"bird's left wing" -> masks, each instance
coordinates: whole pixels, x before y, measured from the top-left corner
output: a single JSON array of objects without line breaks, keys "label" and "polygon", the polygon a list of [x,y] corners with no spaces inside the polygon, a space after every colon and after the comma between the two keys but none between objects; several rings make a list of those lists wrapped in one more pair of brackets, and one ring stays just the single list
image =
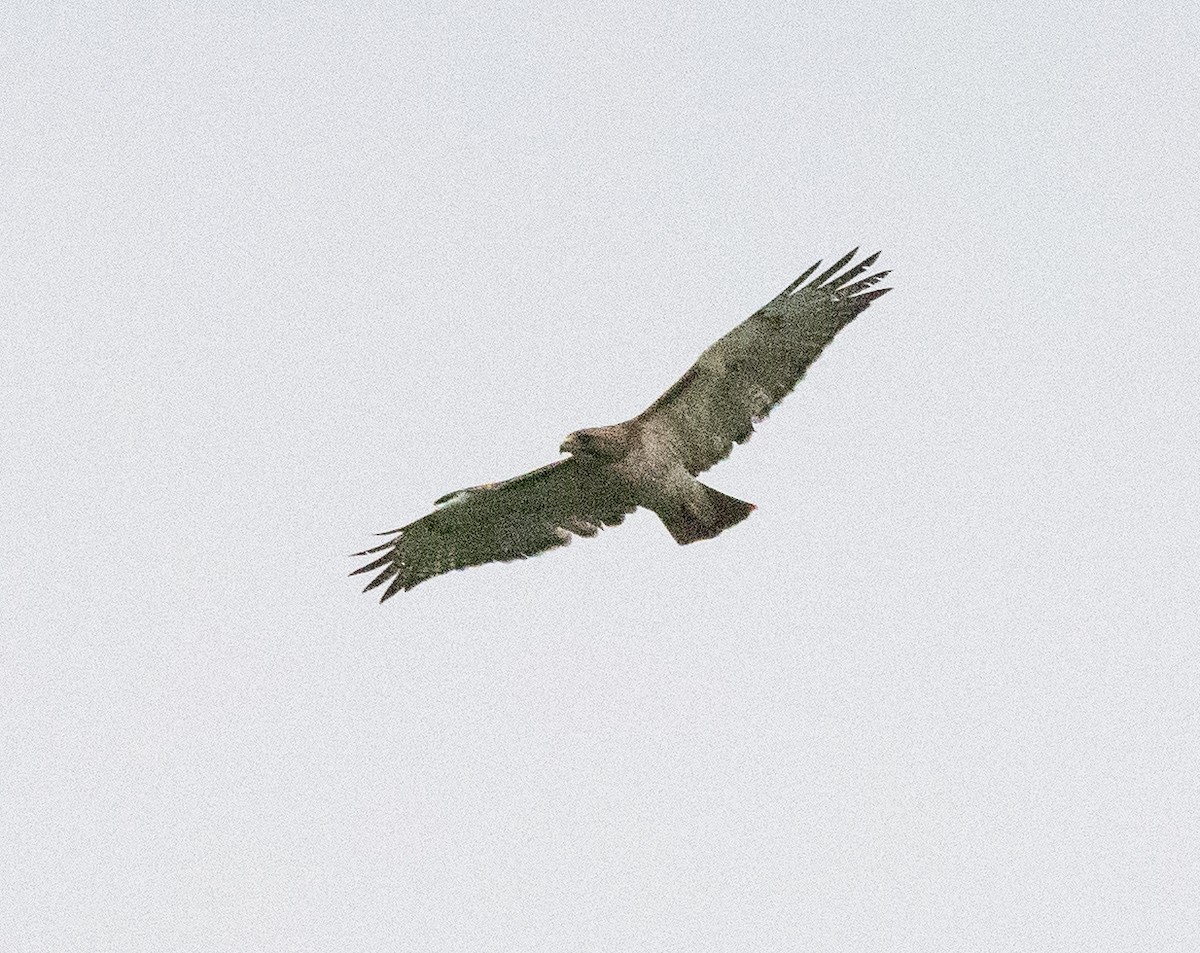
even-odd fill
[{"label": "bird's left wing", "polygon": [[602,526],[618,524],[637,507],[603,469],[588,467],[571,457],[505,481],[473,487],[445,495],[437,501],[438,509],[402,528],[382,534],[395,537],[381,545],[354,555],[382,554],[352,574],[379,571],[364,591],[389,583],[380,601],[447,571],[493,562],[525,558],[568,543],[572,534],[594,536]]},{"label": "bird's left wing", "polygon": [[773,300],[710,346],[681,378],[636,419],[650,435],[670,446],[694,476],[728,456],[734,444],[747,441],[755,426],[795,385],[836,333],[889,288],[867,290],[889,273],[885,271],[859,277],[877,260],[878,252],[843,272],[857,252],[856,248],[814,279],[808,280],[821,264],[815,264]]}]

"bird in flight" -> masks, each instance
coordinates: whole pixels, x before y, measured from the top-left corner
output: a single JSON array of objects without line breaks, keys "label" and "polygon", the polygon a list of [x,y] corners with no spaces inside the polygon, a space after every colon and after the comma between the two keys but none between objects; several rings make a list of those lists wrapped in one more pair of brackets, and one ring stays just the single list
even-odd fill
[{"label": "bird in flight", "polygon": [[755,506],[699,483],[695,477],[729,455],[734,444],[748,440],[755,426],[792,389],[836,333],[890,288],[872,288],[888,271],[859,277],[877,261],[878,252],[843,271],[858,252],[856,248],[810,281],[821,263],[814,264],[775,298],[705,350],[687,372],[641,414],[619,424],[578,430],[568,435],[559,450],[570,455],[515,478],[454,491],[435,501],[436,510],[401,528],[378,535],[391,537],[380,545],[354,555],[374,557],[351,575],[378,571],[364,591],[388,584],[380,601],[449,571],[492,562],[525,558],[568,543],[573,535],[589,537],[642,506],[655,512],[680,545],[712,538],[745,519]]}]

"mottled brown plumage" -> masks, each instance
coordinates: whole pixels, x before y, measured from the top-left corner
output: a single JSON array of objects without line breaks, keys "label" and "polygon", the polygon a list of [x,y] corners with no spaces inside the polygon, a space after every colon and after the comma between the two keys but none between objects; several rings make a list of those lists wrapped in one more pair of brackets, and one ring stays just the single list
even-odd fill
[{"label": "mottled brown plumage", "polygon": [[703,485],[694,477],[726,457],[794,386],[836,333],[889,288],[870,290],[888,271],[858,278],[877,260],[878,252],[843,272],[858,250],[854,250],[810,282],[820,263],[811,267],[778,296],[707,349],[673,386],[636,418],[610,426],[580,430],[570,434],[559,449],[571,456],[510,480],[468,488],[439,498],[436,511],[386,535],[391,539],[358,555],[382,554],[354,573],[378,571],[366,590],[387,584],[381,601],[437,575],[469,566],[527,557],[570,542],[571,535],[592,536],[604,526],[616,525],[640,505],[655,512],[680,545],[713,537],[747,517],[754,506]]}]

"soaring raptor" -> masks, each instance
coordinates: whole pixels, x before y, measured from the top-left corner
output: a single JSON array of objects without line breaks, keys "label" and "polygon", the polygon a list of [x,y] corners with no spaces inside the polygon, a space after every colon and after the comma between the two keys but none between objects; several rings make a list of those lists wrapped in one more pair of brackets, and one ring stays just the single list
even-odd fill
[{"label": "soaring raptor", "polygon": [[695,476],[729,455],[733,445],[748,440],[754,427],[791,390],[838,331],[890,288],[871,289],[888,271],[861,276],[877,259],[879,252],[843,271],[858,252],[856,248],[809,282],[821,263],[812,266],[775,298],[709,347],[676,383],[639,415],[619,424],[578,430],[568,435],[559,450],[570,456],[514,478],[451,492],[435,502],[435,511],[401,528],[384,533],[390,540],[356,555],[376,557],[353,574],[378,571],[364,591],[386,584],[381,601],[444,572],[490,562],[525,558],[568,543],[572,535],[594,536],[602,526],[615,525],[641,505],[655,512],[679,544],[712,538],[746,518],[755,507],[704,485]]}]

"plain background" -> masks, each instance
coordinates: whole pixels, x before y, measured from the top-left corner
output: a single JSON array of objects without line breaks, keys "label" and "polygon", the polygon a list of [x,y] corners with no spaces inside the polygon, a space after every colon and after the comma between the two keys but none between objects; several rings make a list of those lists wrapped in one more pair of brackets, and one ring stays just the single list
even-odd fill
[{"label": "plain background", "polygon": [[[354,4],[9,3],[0,66],[0,403],[2,407],[0,945],[7,951],[1195,950],[1200,947],[1200,737],[1197,245],[1200,102],[1196,16],[1186,3],[699,5]],[[441,493],[545,464],[567,431],[630,417],[670,384],[698,353],[810,265],[859,245],[882,254],[895,289],[838,337],[793,395],[707,482],[759,505],[752,519],[710,543],[679,549],[651,514],[542,558],[445,576],[380,606],[345,575],[373,533],[418,518]]]}]

